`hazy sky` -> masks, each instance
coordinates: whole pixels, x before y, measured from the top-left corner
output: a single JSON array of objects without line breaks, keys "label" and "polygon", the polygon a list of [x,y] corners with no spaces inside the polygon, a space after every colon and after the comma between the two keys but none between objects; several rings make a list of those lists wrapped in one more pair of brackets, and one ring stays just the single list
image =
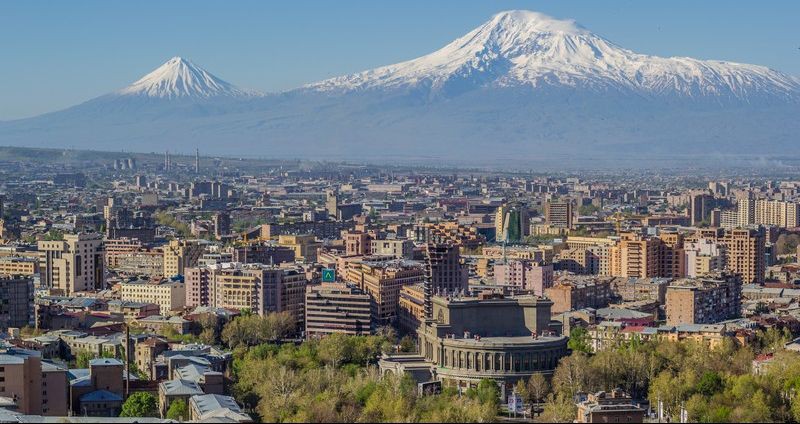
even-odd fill
[{"label": "hazy sky", "polygon": [[638,52],[666,56],[687,56],[761,64],[800,77],[800,0],[752,2],[703,0],[658,2],[622,0],[610,1],[523,1],[405,0],[399,2],[330,0],[310,1],[81,1],[4,0],[0,2],[0,120],[19,118],[61,109],[126,86],[176,54],[188,58],[218,76],[241,87],[269,91],[280,91],[325,78],[409,59],[434,51],[489,19],[496,12],[511,9],[531,9],[559,18],[569,18],[618,44]]}]

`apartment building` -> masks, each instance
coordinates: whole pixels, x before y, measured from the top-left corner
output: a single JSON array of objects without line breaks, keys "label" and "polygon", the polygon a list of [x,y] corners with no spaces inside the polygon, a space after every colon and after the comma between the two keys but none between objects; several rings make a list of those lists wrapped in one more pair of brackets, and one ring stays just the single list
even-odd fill
[{"label": "apartment building", "polygon": [[549,288],[545,289],[545,296],[553,302],[552,313],[556,314],[589,307],[594,308],[600,308],[608,306],[612,293],[610,287],[613,278],[607,277],[575,277],[567,277],[557,280],[554,286]]},{"label": "apartment building", "polygon": [[370,254],[381,256],[390,256],[399,259],[411,259],[413,256],[413,241],[406,239],[376,239],[370,241]]},{"label": "apartment building", "polygon": [[362,232],[349,232],[344,235],[343,239],[345,246],[345,254],[348,256],[360,256],[369,255],[371,252],[371,244],[370,242],[371,238],[369,234]]},{"label": "apartment building", "polygon": [[169,244],[163,247],[163,276],[168,277],[172,277],[178,275],[183,275],[185,268],[196,266],[199,259],[205,251],[207,242],[203,240],[180,240],[174,239],[169,242]]},{"label": "apartment building", "polygon": [[618,277],[611,280],[611,291],[614,296],[625,302],[654,301],[661,305],[665,303],[666,290],[672,280],[668,278],[630,278]]},{"label": "apartment building", "polygon": [[529,291],[538,296],[544,296],[544,290],[553,286],[553,265],[529,260],[522,260],[516,259],[500,263],[494,264],[494,270],[495,284],[503,286],[509,286],[522,291]]},{"label": "apartment building", "polygon": [[451,244],[456,246],[461,249],[474,249],[481,246],[486,241],[484,236],[478,233],[477,228],[470,226],[461,225],[457,222],[449,221],[448,222],[428,223],[424,223],[416,224],[413,229],[414,236],[416,243],[435,244]]},{"label": "apartment building", "polygon": [[35,258],[19,256],[6,256],[4,257],[0,257],[0,275],[17,275],[32,276],[39,273],[39,261]]},{"label": "apartment building", "polygon": [[317,258],[317,249],[322,246],[322,243],[316,241],[316,236],[312,235],[279,235],[278,241],[278,245],[290,248],[294,251],[295,260],[306,262],[314,262]]},{"label": "apartment building", "polygon": [[710,228],[697,230],[693,235],[687,237],[686,242],[698,242],[702,240],[715,243],[719,246],[723,259],[725,269],[741,276],[742,282],[746,284],[754,283],[758,284],[764,282],[765,274],[765,246],[766,238],[762,230],[746,229],[735,229]]},{"label": "apartment building", "polygon": [[169,315],[184,308],[186,297],[186,287],[184,282],[167,279],[158,279],[154,280],[144,279],[138,279],[120,283],[120,292],[121,300],[137,302],[150,303],[158,305],[162,315]]},{"label": "apartment building", "polygon": [[28,276],[12,276],[0,274],[0,330],[6,330],[10,327],[14,328],[18,328],[34,324],[34,290],[32,277]]},{"label": "apartment building", "polygon": [[665,233],[657,237],[644,237],[628,233],[624,233],[619,243],[609,248],[611,276],[631,278],[669,277],[680,277],[684,275],[685,269],[685,260],[683,250],[683,237],[675,233]]},{"label": "apartment building", "polygon": [[125,256],[132,253],[146,250],[142,242],[138,239],[122,238],[120,239],[105,239],[105,245],[104,256],[106,267],[110,268],[114,268],[118,266],[117,259],[121,256]]},{"label": "apartment building", "polygon": [[232,262],[247,263],[262,263],[260,264],[278,265],[284,263],[294,262],[295,258],[295,250],[286,246],[278,246],[271,244],[258,242],[260,243],[252,243],[242,246],[237,246],[232,249]]},{"label": "apartment building", "polygon": [[566,271],[576,274],[600,275],[601,256],[597,255],[593,250],[580,248],[569,248],[560,251],[556,257],[555,264],[557,270]]},{"label": "apartment building", "polygon": [[686,276],[693,278],[702,276],[717,271],[723,271],[725,268],[725,256],[724,247],[716,242],[706,239],[701,239],[697,241],[686,243],[684,248],[686,268]]},{"label": "apartment building", "polygon": [[324,283],[320,285],[308,286],[305,298],[305,330],[307,338],[319,337],[334,333],[341,333],[351,335],[363,335],[370,334],[372,330],[372,300],[370,296],[355,288],[342,283]]},{"label": "apartment building", "polygon": [[403,334],[415,334],[424,317],[424,306],[425,300],[423,284],[415,284],[403,286],[400,293],[398,317],[398,327]]},{"label": "apartment building", "polygon": [[574,216],[573,205],[571,201],[548,201],[545,206],[545,223],[556,228],[564,228],[568,229],[572,228]]},{"label": "apartment building", "polygon": [[40,253],[40,282],[41,286],[67,296],[77,292],[100,290],[104,288],[104,244],[102,235],[95,233],[81,233],[77,234],[65,234],[63,240],[45,241],[38,241],[38,249]]},{"label": "apartment building", "polygon": [[371,296],[373,300],[373,317],[381,326],[395,322],[397,318],[400,293],[403,286],[420,283],[425,279],[425,270],[422,263],[414,261],[391,259],[384,259],[373,257],[367,260],[350,262],[348,264],[344,280],[358,288],[363,292]]},{"label": "apartment building", "polygon": [[59,416],[66,416],[68,412],[68,400],[69,386],[67,374],[67,370],[51,363],[42,361],[38,353],[14,348],[0,349],[0,396],[13,401],[13,407],[17,412],[28,415]]},{"label": "apartment building", "polygon": [[666,305],[667,325],[692,324],[711,324],[738,317],[740,313],[741,303],[741,283],[738,276],[731,274],[717,274],[719,275],[692,279],[682,279],[674,282],[667,288],[666,297]]},{"label": "apartment building", "polygon": [[245,264],[233,262],[216,264],[202,267],[188,268],[185,278],[186,284],[186,307],[207,306],[238,310],[247,309],[261,315],[271,312],[289,312],[297,318],[298,323],[302,323],[305,291],[308,280],[304,270],[294,267],[288,268],[259,264]]}]

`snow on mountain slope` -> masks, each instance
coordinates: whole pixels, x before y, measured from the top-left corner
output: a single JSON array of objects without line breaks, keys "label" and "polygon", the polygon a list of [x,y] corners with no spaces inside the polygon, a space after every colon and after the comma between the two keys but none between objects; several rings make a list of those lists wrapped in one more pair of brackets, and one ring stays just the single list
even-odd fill
[{"label": "snow on mountain slope", "polygon": [[774,154],[800,156],[800,119],[800,84],[796,78],[760,66],[682,58],[663,58],[634,53],[596,35],[570,21],[557,20],[534,12],[513,11],[497,14],[486,23],[434,53],[413,60],[319,82],[282,93],[263,95],[239,89],[181,58],[172,59],[131,86],[72,107],[36,117],[0,123],[0,145],[55,146],[108,150],[158,151],[168,145],[170,150],[192,152],[197,146],[206,153],[315,158],[376,158],[382,161],[397,158],[483,162],[536,160],[558,164],[576,157],[616,164],[621,156],[661,158],[672,157],[680,164],[687,156],[702,161],[711,155],[739,155],[749,161],[756,155]]},{"label": "snow on mountain slope", "polygon": [[429,87],[433,92],[444,89],[449,84],[469,84],[482,87],[541,86],[560,86],[586,88],[601,91],[616,89],[648,95],[678,95],[692,97],[729,97],[741,99],[763,96],[785,98],[798,98],[800,83],[797,79],[762,66],[719,61],[705,61],[688,58],[664,58],[634,53],[590,32],[572,21],[559,20],[532,11],[508,11],[497,14],[484,24],[433,53],[416,59],[307,85],[306,89],[327,92],[339,92],[404,88]]},{"label": "snow on mountain slope", "polygon": [[243,90],[215,76],[189,61],[180,57],[173,57],[161,66],[129,86],[117,91],[116,94],[122,95],[143,96],[155,98],[208,98],[220,96],[237,97],[256,96],[260,93]]}]

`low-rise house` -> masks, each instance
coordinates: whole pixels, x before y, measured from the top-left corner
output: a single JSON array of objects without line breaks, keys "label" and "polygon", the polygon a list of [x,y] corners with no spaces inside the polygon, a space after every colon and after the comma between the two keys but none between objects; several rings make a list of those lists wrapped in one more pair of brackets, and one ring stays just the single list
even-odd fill
[{"label": "low-rise house", "polygon": [[628,423],[643,422],[645,416],[646,410],[632,400],[630,396],[619,389],[614,389],[610,393],[602,392],[589,394],[587,399],[577,404],[578,409],[576,423],[607,423],[611,422]]},{"label": "low-rise house", "polygon": [[220,422],[230,422],[247,423],[252,422],[252,418],[248,415],[244,413],[236,402],[232,397],[214,394],[192,396],[189,401],[190,417],[191,421],[209,422],[213,421]]},{"label": "low-rise house", "polygon": [[158,393],[159,397],[159,409],[162,419],[166,414],[167,410],[173,401],[182,400],[188,403],[190,397],[197,395],[203,395],[204,393],[198,384],[192,381],[178,379],[174,379],[159,383]]},{"label": "low-rise house", "polygon": [[169,327],[173,328],[178,334],[188,334],[191,330],[192,322],[185,319],[179,316],[171,316],[154,315],[134,320],[134,324],[139,327],[150,330],[157,333],[161,332],[164,328]]}]

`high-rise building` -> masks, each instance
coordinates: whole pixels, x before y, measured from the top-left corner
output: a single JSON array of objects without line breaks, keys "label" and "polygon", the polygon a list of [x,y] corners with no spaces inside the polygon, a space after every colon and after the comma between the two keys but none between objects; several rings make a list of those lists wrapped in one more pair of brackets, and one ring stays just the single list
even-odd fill
[{"label": "high-rise building", "polygon": [[425,247],[425,267],[426,275],[424,280],[425,314],[426,318],[431,318],[432,309],[431,298],[435,295],[443,295],[447,293],[464,292],[468,287],[468,269],[460,263],[460,256],[458,247],[451,244],[441,244],[427,243]]},{"label": "high-rise building", "polygon": [[748,192],[746,196],[738,198],[737,209],[737,213],[738,217],[737,222],[737,227],[746,227],[755,223],[755,202],[752,193]]},{"label": "high-rise building", "polygon": [[422,283],[425,277],[425,271],[423,266],[420,262],[393,259],[385,260],[368,258],[362,261],[348,263],[344,280],[357,287],[363,292],[371,296],[373,303],[373,317],[379,325],[393,324],[397,319],[400,293],[403,286]]},{"label": "high-rise building", "polygon": [[328,215],[336,219],[338,212],[338,194],[337,190],[333,189],[326,189],[326,200],[325,207]]},{"label": "high-rise building", "polygon": [[362,256],[370,254],[371,246],[369,233],[359,232],[352,231],[344,235],[345,252],[347,256]]},{"label": "high-rise building", "polygon": [[800,204],[793,202],[759,199],[755,201],[755,207],[754,224],[784,228],[794,228],[800,226]]},{"label": "high-rise building", "polygon": [[719,226],[723,228],[731,229],[739,227],[739,216],[738,211],[729,210],[725,210],[720,212],[720,221]]},{"label": "high-rise building", "polygon": [[260,264],[223,263],[201,267],[187,268],[185,277],[186,287],[186,307],[207,306],[239,310],[246,309],[261,315],[273,312],[289,312],[301,323],[303,319],[303,306],[306,286],[308,282],[305,272],[298,268],[283,268]]},{"label": "high-rise building", "polygon": [[340,333],[352,335],[366,335],[372,332],[372,301],[370,296],[353,287],[340,283],[321,283],[323,284],[308,287],[305,296],[305,327],[306,337],[310,338],[319,337],[334,333]]},{"label": "high-rise building", "polygon": [[230,233],[230,228],[231,222],[230,215],[226,212],[217,212],[213,217],[214,234],[216,238],[220,238]]},{"label": "high-rise building", "polygon": [[727,196],[729,192],[729,188],[728,183],[724,182],[709,182],[708,187],[712,194],[716,196],[720,196],[722,197]]},{"label": "high-rise building", "polygon": [[503,286],[509,286],[524,291],[529,291],[538,296],[544,296],[544,290],[553,286],[553,265],[530,260],[514,259],[501,263],[495,264],[494,269],[495,284]]},{"label": "high-rise building", "polygon": [[495,219],[496,240],[500,242],[504,241],[509,242],[517,242],[523,239],[529,232],[529,227],[530,223],[528,210],[522,204],[505,204],[497,208]]},{"label": "high-rise building", "polygon": [[741,284],[737,276],[721,274],[717,276],[709,276],[697,279],[685,279],[676,281],[667,288],[666,295],[666,306],[667,325],[694,324],[710,324],[738,317],[740,312],[741,302]]},{"label": "high-rise building", "polygon": [[746,284],[763,282],[765,278],[765,268],[766,264],[765,253],[765,235],[761,230],[749,229],[732,229],[711,228],[707,229],[700,229],[692,235],[687,238],[686,242],[696,242],[706,239],[719,245],[724,253],[725,269],[740,276],[742,281]]},{"label": "high-rise building", "polygon": [[188,267],[192,267],[197,265],[199,259],[204,252],[206,243],[201,240],[180,240],[174,239],[169,242],[169,244],[163,247],[163,253],[164,257],[163,266],[163,276],[170,277],[184,274],[184,269]]},{"label": "high-rise building", "polygon": [[0,352],[0,396],[14,403],[14,411],[25,415],[68,416],[68,401],[69,385],[67,370],[49,362],[43,362],[40,357],[18,349],[8,348]]},{"label": "high-rise building", "polygon": [[453,293],[466,290],[468,285],[468,269],[460,261],[460,256],[458,247],[447,244],[428,244],[426,247],[426,257],[425,261],[428,269],[433,291],[435,292],[448,293]]},{"label": "high-rise building", "polygon": [[573,222],[573,206],[571,201],[567,200],[568,201],[548,201],[545,206],[545,218],[548,225],[558,228],[572,228]]},{"label": "high-rise building", "polygon": [[38,242],[38,249],[40,253],[40,286],[56,291],[65,295],[70,295],[77,292],[100,290],[104,288],[104,245],[102,235],[95,233],[66,234],[63,240]]},{"label": "high-rise building", "polygon": [[716,242],[706,239],[686,243],[684,247],[686,268],[686,276],[693,278],[700,277],[716,271],[723,271],[725,268],[725,256],[724,247]]},{"label": "high-rise building", "polygon": [[683,237],[676,233],[663,233],[658,237],[643,237],[625,232],[618,244],[609,248],[610,270],[612,276],[633,278],[668,277],[683,277],[685,270],[685,260],[683,250]]},{"label": "high-rise building", "polygon": [[18,328],[34,324],[33,310],[34,292],[32,276],[22,276],[0,275],[0,331],[4,331],[11,327]]},{"label": "high-rise building", "polygon": [[690,197],[689,209],[690,221],[692,226],[697,226],[701,224],[709,224],[711,220],[711,215],[714,203],[714,197],[706,192],[700,193],[693,193]]}]

